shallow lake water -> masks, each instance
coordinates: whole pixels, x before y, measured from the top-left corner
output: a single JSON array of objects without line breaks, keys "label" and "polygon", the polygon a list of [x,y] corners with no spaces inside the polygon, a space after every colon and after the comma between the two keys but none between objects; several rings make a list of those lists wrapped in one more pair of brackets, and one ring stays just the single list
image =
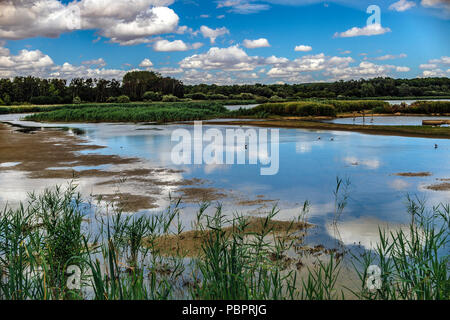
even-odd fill
[{"label": "shallow lake water", "polygon": [[[90,152],[101,154],[113,154],[125,157],[139,157],[152,166],[184,170],[173,175],[173,179],[184,179],[199,178],[209,181],[212,187],[238,195],[245,199],[256,199],[260,198],[277,201],[266,205],[266,209],[233,205],[232,201],[224,200],[224,209],[257,215],[268,211],[275,202],[281,210],[277,219],[291,219],[299,214],[304,201],[308,200],[312,205],[308,220],[318,226],[310,235],[310,241],[325,244],[334,240],[328,224],[333,217],[334,207],[334,192],[337,176],[350,180],[348,205],[341,217],[342,239],[348,245],[361,242],[365,247],[377,239],[377,226],[384,223],[401,224],[409,222],[410,218],[406,212],[406,194],[417,195],[431,206],[443,202],[450,203],[450,191],[430,191],[426,186],[439,183],[438,179],[450,179],[450,140],[370,135],[350,132],[341,132],[294,129],[279,129],[279,173],[271,176],[260,176],[261,165],[173,165],[171,159],[171,152],[176,142],[170,141],[173,130],[182,128],[192,132],[194,127],[188,125],[103,124],[65,124],[64,126],[82,128],[89,143],[106,146],[106,148]],[[11,170],[0,173],[0,206],[4,205],[10,195],[9,190],[26,193],[28,183],[25,175]],[[19,121],[23,115],[3,115],[0,120],[36,126],[62,126],[59,124],[44,124]],[[432,172],[430,177],[404,177],[393,175],[400,172],[425,172]],[[52,186],[56,183],[55,179],[39,181],[40,186]],[[199,205],[187,205],[186,211],[197,209]],[[214,126],[223,132],[231,126]],[[90,182],[86,180],[80,185],[87,187]],[[204,122],[204,130],[213,127]],[[192,216],[186,215],[186,225]],[[241,148],[239,152],[248,152]],[[435,149],[435,143],[440,147]]]},{"label": "shallow lake water", "polygon": [[364,117],[346,118],[340,118],[331,120],[326,122],[341,124],[345,124],[368,125],[408,125],[421,126],[423,120],[450,120],[450,117],[441,116],[437,117],[430,116],[426,117],[420,116],[379,116],[371,117],[370,115],[363,118]]},{"label": "shallow lake water", "polygon": [[408,105],[409,105],[417,101],[450,101],[450,99],[428,99],[414,100],[410,100],[404,99],[406,100],[384,100],[387,102],[392,105],[398,104],[405,103]]},{"label": "shallow lake water", "polygon": [[225,106],[228,110],[233,111],[241,109],[239,108],[246,109],[250,109],[259,105],[260,104],[251,104],[249,105],[231,105]]}]

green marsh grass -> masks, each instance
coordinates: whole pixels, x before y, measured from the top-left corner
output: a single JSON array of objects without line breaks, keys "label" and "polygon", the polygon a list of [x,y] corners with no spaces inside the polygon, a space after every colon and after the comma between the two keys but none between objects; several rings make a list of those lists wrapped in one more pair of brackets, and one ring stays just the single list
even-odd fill
[{"label": "green marsh grass", "polygon": [[206,103],[194,102],[181,102],[179,103],[165,103],[137,104],[133,103],[129,104],[91,105],[82,105],[74,107],[65,107],[54,111],[36,113],[28,116],[24,119],[34,121],[63,122],[160,122],[183,121],[207,119],[219,116],[228,110],[220,104],[211,102]]}]

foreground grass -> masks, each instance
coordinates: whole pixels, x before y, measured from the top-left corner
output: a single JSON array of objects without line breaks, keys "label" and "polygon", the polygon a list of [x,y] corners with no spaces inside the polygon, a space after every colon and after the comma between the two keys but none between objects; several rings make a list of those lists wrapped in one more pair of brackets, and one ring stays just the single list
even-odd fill
[{"label": "foreground grass", "polygon": [[[308,207],[306,203],[298,217],[288,225],[274,222],[277,212],[274,208],[265,218],[259,219],[256,226],[246,217],[239,215],[227,218],[219,205],[211,216],[207,214],[208,205],[201,205],[192,229],[201,235],[201,253],[187,264],[184,255],[177,252],[167,257],[158,247],[162,237],[179,236],[183,234],[180,219],[179,201],[174,203],[162,214],[141,216],[123,215],[110,209],[92,217],[86,217],[86,206],[72,186],[64,191],[59,188],[47,190],[41,195],[30,195],[29,203],[14,210],[6,208],[0,216],[0,300],[47,300],[70,299],[121,300],[171,299],[183,298],[204,300],[209,299],[267,300],[272,299],[335,299],[344,297],[344,291],[335,287],[337,277],[341,271],[340,262],[331,255],[329,262],[319,262],[297,286],[295,271],[286,268],[283,258],[293,244],[295,224],[304,223]],[[394,231],[389,235],[380,230],[380,243],[375,251],[370,251],[355,258],[355,269],[360,279],[361,289],[352,293],[361,299],[449,299],[448,255],[440,253],[448,247],[450,205],[440,205],[427,212],[422,203],[409,199],[408,212],[411,216],[410,232]],[[373,263],[381,267],[381,285],[370,291],[367,286],[380,280],[366,271]],[[94,221],[97,231],[92,233]],[[279,232],[284,232],[285,236],[279,237]]]}]

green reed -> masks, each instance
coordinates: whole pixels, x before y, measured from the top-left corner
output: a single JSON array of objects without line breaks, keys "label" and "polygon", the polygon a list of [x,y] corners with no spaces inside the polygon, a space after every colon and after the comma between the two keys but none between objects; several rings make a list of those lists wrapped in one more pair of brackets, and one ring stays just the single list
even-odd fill
[{"label": "green reed", "polygon": [[[301,299],[345,299],[345,291],[361,299],[449,299],[448,256],[448,232],[450,224],[450,205],[439,205],[427,211],[424,202],[408,197],[408,210],[411,220],[408,230],[386,231],[380,229],[380,240],[376,249],[356,256],[354,264],[361,286],[358,291],[338,287],[337,280],[342,271],[342,261],[331,254],[328,261],[318,260],[316,266],[308,269],[307,275],[298,282],[296,271],[285,262],[294,243],[303,237],[290,228],[282,233],[274,232],[272,222],[279,212],[275,208],[262,219],[259,228],[251,228],[251,218],[239,214],[225,215],[220,205],[210,211],[208,203],[200,206],[193,229],[204,235],[199,256],[187,257],[181,253],[163,254],[157,240],[164,236],[182,236],[180,201],[172,201],[166,211],[156,214],[134,215],[123,213],[113,205],[92,207],[82,200],[73,185],[46,190],[40,195],[31,194],[27,203],[15,209],[6,208],[0,215],[0,300],[48,300],[71,299],[121,300],[174,299],[236,299],[240,300]],[[337,220],[342,214],[348,198],[347,182],[338,178],[335,192]],[[370,265],[377,265],[381,271],[381,287],[371,291],[367,285],[371,278],[367,271]],[[310,203],[305,203],[296,222],[305,222]],[[80,269],[80,278],[76,277],[73,265]]]}]

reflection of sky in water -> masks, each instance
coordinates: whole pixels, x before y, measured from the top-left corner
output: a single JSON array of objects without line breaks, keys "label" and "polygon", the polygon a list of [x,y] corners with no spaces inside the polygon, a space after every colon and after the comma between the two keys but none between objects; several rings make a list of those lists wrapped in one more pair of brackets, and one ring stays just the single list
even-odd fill
[{"label": "reflection of sky in water", "polygon": [[376,125],[408,125],[421,126],[423,120],[450,120],[450,117],[436,117],[428,116],[424,117],[414,116],[400,116],[402,117],[394,116],[386,116],[372,117],[367,113],[365,118],[361,117],[356,117],[354,120],[352,117],[348,118],[341,118],[328,121],[327,122],[335,123],[339,124]]},{"label": "reflection of sky in water", "polygon": [[[363,217],[398,223],[404,223],[409,220],[405,209],[406,193],[416,194],[427,199],[429,205],[450,201],[450,192],[446,191],[437,192],[425,189],[424,186],[436,183],[438,178],[450,178],[450,140],[368,135],[348,132],[314,131],[291,129],[280,129],[280,155],[279,174],[272,176],[260,176],[260,165],[191,165],[177,166],[171,165],[171,149],[177,142],[171,142],[171,131],[176,128],[185,128],[192,131],[192,126],[182,125],[156,126],[152,125],[112,124],[71,124],[70,127],[80,127],[86,130],[86,137],[94,143],[107,146],[107,148],[89,152],[145,158],[151,165],[184,169],[183,178],[203,178],[213,182],[213,186],[227,190],[231,189],[244,197],[253,199],[258,195],[263,195],[268,199],[278,200],[282,210],[279,217],[288,218],[299,213],[299,208],[306,199],[312,202],[311,221],[324,225],[326,220],[332,215],[334,201],[332,192],[336,185],[336,176],[351,179],[349,204],[341,219],[349,221]],[[427,171],[434,173],[431,177],[401,177],[392,175],[399,172],[418,172]],[[9,179],[9,185],[17,184],[19,179]],[[8,198],[1,191],[0,198]],[[435,142],[439,145],[439,149],[434,149]],[[345,232],[351,234],[351,228]],[[211,126],[204,125],[204,130]]]},{"label": "reflection of sky in water", "polygon": [[[384,100],[387,102],[392,105],[398,104],[405,103],[409,105],[419,100],[409,100],[405,99],[401,100],[401,99],[399,100]],[[450,101],[450,99],[426,99],[426,101]]]}]

